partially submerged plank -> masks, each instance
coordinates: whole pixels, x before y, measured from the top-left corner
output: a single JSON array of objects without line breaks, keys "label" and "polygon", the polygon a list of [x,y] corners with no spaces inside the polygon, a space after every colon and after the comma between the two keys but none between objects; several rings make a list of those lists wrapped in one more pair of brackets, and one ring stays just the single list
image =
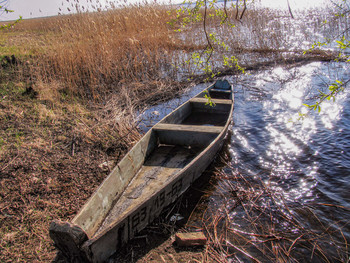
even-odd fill
[{"label": "partially submerged plank", "polygon": [[192,246],[203,246],[206,244],[207,240],[207,239],[203,232],[189,232],[187,233],[177,233],[175,236],[175,240],[178,246],[187,246],[185,247]]}]

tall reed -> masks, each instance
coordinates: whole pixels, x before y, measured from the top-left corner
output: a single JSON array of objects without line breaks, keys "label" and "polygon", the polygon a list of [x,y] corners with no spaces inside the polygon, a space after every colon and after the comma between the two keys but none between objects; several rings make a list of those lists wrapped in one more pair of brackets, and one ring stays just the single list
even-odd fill
[{"label": "tall reed", "polygon": [[62,88],[68,89],[73,92],[92,99],[101,99],[111,92],[119,92],[122,86],[132,83],[144,83],[148,81],[171,80],[175,73],[175,68],[170,66],[174,60],[172,53],[177,41],[174,36],[174,32],[166,25],[169,18],[166,7],[158,5],[148,5],[144,6],[132,5],[117,9],[102,12],[90,13],[81,12],[77,14],[55,18],[54,24],[47,22],[47,26],[51,33],[41,47],[44,51],[34,60],[34,78],[43,82],[48,83],[53,80],[61,83]]}]

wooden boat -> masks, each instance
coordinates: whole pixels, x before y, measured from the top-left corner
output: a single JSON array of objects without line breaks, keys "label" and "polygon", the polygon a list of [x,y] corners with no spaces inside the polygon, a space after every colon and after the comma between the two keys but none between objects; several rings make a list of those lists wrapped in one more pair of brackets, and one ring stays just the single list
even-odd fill
[{"label": "wooden boat", "polygon": [[233,94],[231,86],[227,80],[220,80],[185,103],[164,118],[150,130],[144,136],[124,157],[108,176],[71,222],[62,222],[55,219],[50,226],[50,235],[59,251],[69,262],[104,262],[117,251],[119,247],[131,239],[157,217],[164,208],[176,200],[198,178],[211,162],[222,145],[232,117],[233,107]]}]

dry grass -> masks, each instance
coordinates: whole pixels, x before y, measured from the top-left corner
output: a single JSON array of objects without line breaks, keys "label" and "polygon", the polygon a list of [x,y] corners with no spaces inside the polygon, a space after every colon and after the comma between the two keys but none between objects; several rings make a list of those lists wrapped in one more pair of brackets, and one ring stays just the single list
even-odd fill
[{"label": "dry grass", "polygon": [[[23,56],[33,64],[25,70],[30,72],[33,79],[49,84],[52,81],[60,82],[60,86],[89,99],[102,100],[111,93],[118,93],[122,84],[133,82],[173,81],[179,78],[186,79],[186,74],[199,73],[190,52],[201,53],[207,43],[203,30],[203,22],[198,22],[188,27],[180,34],[173,31],[181,25],[177,22],[172,27],[167,23],[177,15],[170,8],[159,5],[149,5],[143,6],[133,5],[104,12],[84,13],[41,19],[36,19],[25,21],[6,33],[5,38],[0,38],[3,48],[2,55],[13,54]],[[222,54],[230,58],[233,54],[240,64],[248,65],[259,60],[279,62],[297,55],[302,56],[304,51],[314,42],[322,39],[331,32],[326,28],[341,28],[339,21],[332,21],[330,25],[322,27],[322,21],[330,19],[331,14],[325,10],[314,10],[297,14],[293,21],[288,12],[274,11],[267,9],[248,9],[241,20],[235,20],[235,9],[228,9],[228,20],[236,26],[220,25],[218,17],[207,18],[207,31],[215,35],[217,42],[211,41],[216,50],[209,64],[214,72],[221,71],[235,65],[229,58],[227,65],[223,67]],[[315,56],[330,56],[329,52],[320,50]],[[79,2],[71,0],[73,7]],[[27,58],[35,55],[34,59]]]},{"label": "dry grass", "polygon": [[5,81],[10,75],[1,76],[0,87],[0,198],[0,262],[42,262],[51,260],[55,253],[48,234],[48,227],[51,220],[58,217],[69,221],[103,179],[108,172],[108,168],[99,165],[108,161],[117,162],[128,148],[141,137],[130,120],[117,119],[113,122],[105,116],[105,112],[99,108],[89,109],[82,101],[68,99],[62,94],[52,94],[46,91],[46,85],[41,90],[38,83],[38,93],[28,92],[23,83]]},{"label": "dry grass", "polygon": [[[162,79],[162,73],[161,69],[167,50],[172,43],[170,30],[166,28],[165,22],[168,17],[166,11],[152,7],[139,9],[135,6],[121,10],[117,10],[99,14],[82,14],[70,17],[60,25],[61,29],[61,34],[50,40],[48,50],[44,57],[40,58],[38,66],[41,70],[38,77],[44,78],[44,82],[55,78],[69,86],[74,92],[89,98],[98,99],[111,92],[118,92],[123,83],[152,81]],[[141,30],[140,24],[144,25]]]},{"label": "dry grass", "polygon": [[[2,55],[14,55],[24,62],[28,61],[23,70],[30,75],[31,79],[34,83],[39,83],[51,86],[51,82],[59,83],[58,89],[67,89],[73,93],[90,100],[101,101],[112,93],[117,94],[122,92],[122,88],[132,83],[144,83],[161,81],[169,83],[177,79],[176,68],[171,65],[176,63],[176,57],[173,53],[174,49],[182,49],[181,45],[174,32],[167,24],[170,19],[167,8],[159,5],[152,5],[140,6],[134,5],[108,11],[92,13],[81,13],[73,15],[24,21],[14,28],[5,32],[7,37],[1,40],[4,47]],[[147,92],[152,92],[153,85],[151,85]],[[27,41],[30,45],[24,45]],[[142,87],[147,88],[148,84]]]},{"label": "dry grass", "polygon": [[[205,262],[229,262],[233,260],[240,262],[348,262],[349,254],[349,247],[348,242],[341,230],[348,223],[336,222],[328,226],[318,218],[316,211],[338,209],[347,209],[339,206],[329,206],[325,204],[291,204],[284,200],[282,196],[278,194],[258,179],[254,179],[241,174],[237,173],[233,167],[227,167],[226,172],[222,171],[217,173],[219,184],[218,182],[217,196],[211,196],[217,201],[216,205],[200,213],[203,216],[199,225],[205,229],[209,242],[204,252]],[[306,216],[311,224],[307,224],[303,220]],[[199,210],[204,208],[199,206]]]},{"label": "dry grass", "polygon": [[[83,14],[23,21],[18,27],[5,31],[0,40],[0,57],[14,55],[17,63],[9,64],[4,58],[0,64],[0,235],[0,262],[42,262],[52,260],[56,252],[48,234],[48,226],[52,219],[70,220],[107,174],[109,170],[140,137],[135,119],[136,112],[158,101],[176,96],[184,85],[173,80],[170,65],[173,59],[170,53],[176,47],[170,30],[165,23],[168,18],[167,11],[158,6],[148,6],[143,8],[133,6],[102,13]],[[140,29],[139,24],[145,25]]]}]

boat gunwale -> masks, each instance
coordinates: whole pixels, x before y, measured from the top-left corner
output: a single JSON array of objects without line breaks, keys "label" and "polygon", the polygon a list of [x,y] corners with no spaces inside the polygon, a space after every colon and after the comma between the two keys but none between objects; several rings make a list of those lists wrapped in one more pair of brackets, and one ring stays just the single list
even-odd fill
[{"label": "boat gunwale", "polygon": [[[85,203],[70,222],[75,225],[81,228],[89,239],[93,237],[96,233],[101,225],[104,219],[105,219],[112,207],[110,207],[104,218],[96,229],[94,233],[90,235],[88,235],[89,230],[84,230],[84,228],[80,224],[76,222],[82,214],[85,209],[89,208],[90,204],[90,201],[92,201],[97,193],[98,193],[107,181],[110,180],[114,170],[118,168],[120,171],[119,164],[126,160],[130,158],[129,154],[133,151],[137,150],[137,148],[143,141],[149,135],[151,139],[151,135],[152,129],[149,130],[149,131],[145,133],[142,137],[125,155],[113,168],[112,170],[100,184],[87,200]],[[118,197],[116,199],[120,198],[123,194],[132,180],[133,179],[131,179],[120,193],[118,193]],[[145,153],[145,158],[148,158],[147,157]]]}]

